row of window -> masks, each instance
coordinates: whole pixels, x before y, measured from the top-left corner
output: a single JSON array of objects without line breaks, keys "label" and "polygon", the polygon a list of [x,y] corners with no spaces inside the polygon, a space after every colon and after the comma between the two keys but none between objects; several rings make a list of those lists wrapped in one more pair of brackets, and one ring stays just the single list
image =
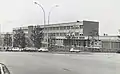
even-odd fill
[{"label": "row of window", "polygon": [[45,30],[65,30],[68,29],[66,30],[71,29],[82,29],[83,27],[83,25],[74,25],[76,26],[72,25],[74,26],[65,26],[53,27],[46,27]]},{"label": "row of window", "polygon": [[[48,36],[65,36],[69,33],[48,33]],[[83,34],[79,34],[79,32],[77,32],[76,31],[75,36],[83,36]],[[47,33],[45,33],[45,36],[47,36]]]}]

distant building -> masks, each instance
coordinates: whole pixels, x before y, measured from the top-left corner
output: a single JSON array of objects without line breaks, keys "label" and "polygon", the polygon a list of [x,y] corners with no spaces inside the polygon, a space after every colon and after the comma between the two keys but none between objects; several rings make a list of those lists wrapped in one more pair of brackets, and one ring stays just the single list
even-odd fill
[{"label": "distant building", "polygon": [[115,52],[118,50],[120,50],[120,37],[118,36],[101,36],[99,37],[102,43],[102,44],[103,51],[107,51],[106,52],[108,51]]},{"label": "distant building", "polygon": [[[6,33],[1,33],[0,36],[0,48],[4,47],[4,38]],[[12,33],[11,32],[6,32],[8,33],[12,38]],[[11,44],[11,46],[12,46],[12,45]]]},{"label": "distant building", "polygon": [[[14,35],[17,31],[17,30],[22,29],[24,31],[26,39],[27,44],[30,44],[26,46],[28,46],[33,47],[34,45],[34,44],[30,37],[31,37],[32,31],[33,31],[35,27],[41,27],[38,25],[36,26],[30,26],[22,27],[14,28],[13,31],[13,37]],[[14,40],[13,39],[13,41],[14,41]]]},{"label": "distant building", "polygon": [[27,36],[28,34],[28,26],[24,27],[21,27],[13,28],[13,36],[18,29],[22,29]]},{"label": "distant building", "polygon": [[[115,52],[119,50],[120,50],[120,37],[118,36],[100,36],[98,37],[93,37],[96,39],[100,39],[97,41],[95,41],[93,46],[96,47],[98,47],[103,48],[99,51],[103,52]],[[85,39],[88,39],[88,36],[86,36]],[[91,40],[91,39],[90,38],[90,40]]]}]

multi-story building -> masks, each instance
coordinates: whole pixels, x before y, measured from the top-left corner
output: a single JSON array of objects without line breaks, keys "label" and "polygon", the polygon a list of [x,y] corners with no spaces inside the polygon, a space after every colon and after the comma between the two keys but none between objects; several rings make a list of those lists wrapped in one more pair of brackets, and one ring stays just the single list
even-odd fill
[{"label": "multi-story building", "polygon": [[0,49],[4,47],[9,46],[9,47],[12,46],[12,43],[8,43],[8,45],[5,44],[4,39],[6,34],[8,34],[9,37],[12,37],[12,33],[11,32],[7,33],[3,33],[3,31],[0,35]]},{"label": "multi-story building", "polygon": [[[31,37],[32,31],[33,31],[35,27],[42,27],[38,25],[36,26],[30,26],[22,27],[14,28],[13,31],[13,37],[15,33],[18,32],[19,29],[22,29],[24,31],[26,39],[26,41],[28,45],[27,46],[33,47],[34,45],[33,40],[32,42]],[[14,39],[13,40],[14,42]]]},{"label": "multi-story building", "polygon": [[[63,23],[54,24],[44,25],[40,25],[39,24],[40,28],[44,28],[44,38],[43,43],[42,41],[44,47],[48,47],[49,43],[49,38],[54,37],[54,42],[55,42],[54,44],[59,47],[60,46],[72,45],[81,46],[86,46],[87,44],[85,43],[88,43],[84,41],[86,41],[84,36],[88,36],[92,34],[90,33],[94,31],[96,32],[95,36],[98,35],[99,35],[99,22],[89,21],[79,21],[75,22]],[[23,29],[26,34],[26,36],[30,37],[33,29],[34,29],[35,26],[27,26],[29,27],[25,27],[15,28],[13,30],[13,35],[15,31],[15,30],[19,29]],[[69,34],[70,32],[74,38],[73,38],[68,41],[67,40],[66,36]],[[69,44],[70,43],[72,44]]]},{"label": "multi-story building", "polygon": [[[84,47],[89,46],[92,44],[90,43],[93,39],[96,40],[98,40],[98,43],[95,42],[97,41],[94,41],[93,47],[94,46],[99,46],[108,50],[102,50],[105,51],[115,51],[116,49],[120,49],[120,38],[117,36],[99,36],[99,22],[91,21],[77,21],[77,22],[61,23],[56,24],[42,25],[37,25],[41,28],[43,28],[44,35],[44,39],[42,43],[43,45],[43,47],[49,47],[50,44],[56,47],[55,49],[60,50],[65,49],[63,50],[67,49],[66,47],[76,46],[77,47],[82,47],[80,46]],[[27,27],[21,27],[24,31],[26,33],[26,37],[28,37],[28,39],[32,45],[33,42],[30,39],[30,37],[35,26],[29,26]],[[15,28],[14,30],[13,28],[13,34],[15,30],[20,29],[20,28]],[[113,49],[115,50],[112,50]]]},{"label": "multi-story building", "polygon": [[[98,36],[99,34],[99,22],[89,21],[79,21],[75,22],[64,23],[52,24],[42,26],[44,27],[44,38],[45,36],[43,43],[44,45],[43,46],[47,47],[49,44],[49,38],[51,38],[51,35],[54,39],[54,44],[56,47],[57,45],[59,49],[61,46],[70,46],[68,45],[75,46],[79,46],[77,47],[82,46],[87,46],[88,44],[88,42],[85,38],[85,36],[89,36],[90,35],[94,32],[95,32],[94,35],[94,36]],[[72,36],[73,37],[68,40],[67,37],[70,33]]]},{"label": "multi-story building", "polygon": [[21,27],[13,28],[13,36],[18,29],[22,29],[27,36],[28,34],[28,29],[29,31],[28,26],[24,27]]}]

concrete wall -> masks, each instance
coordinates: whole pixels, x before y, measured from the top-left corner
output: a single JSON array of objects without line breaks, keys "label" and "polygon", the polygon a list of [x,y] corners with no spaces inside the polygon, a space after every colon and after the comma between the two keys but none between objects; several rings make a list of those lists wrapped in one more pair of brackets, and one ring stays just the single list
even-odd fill
[{"label": "concrete wall", "polygon": [[34,26],[28,26],[28,37],[30,37],[32,33],[33,27]]},{"label": "concrete wall", "polygon": [[102,47],[108,49],[120,49],[120,42],[112,41],[102,41]]},{"label": "concrete wall", "polygon": [[83,35],[86,36],[90,35],[92,33],[89,33],[94,31],[92,30],[96,30],[98,33],[99,36],[99,22],[86,21],[83,21]]}]

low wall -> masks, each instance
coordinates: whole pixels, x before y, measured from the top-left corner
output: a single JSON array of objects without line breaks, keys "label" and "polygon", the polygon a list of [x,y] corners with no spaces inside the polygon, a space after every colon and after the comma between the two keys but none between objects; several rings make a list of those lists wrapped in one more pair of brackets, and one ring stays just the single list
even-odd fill
[{"label": "low wall", "polygon": [[[82,50],[80,51],[87,52],[107,52],[105,53],[109,52],[114,53],[118,51],[119,50],[120,50],[120,49],[106,49],[107,48],[95,49],[94,48],[90,49],[85,47],[77,47],[74,49]],[[67,47],[63,46],[56,46],[52,48],[51,47],[50,51],[57,51],[61,52],[59,51],[65,52],[69,52],[70,48],[71,47],[65,46]]]}]

